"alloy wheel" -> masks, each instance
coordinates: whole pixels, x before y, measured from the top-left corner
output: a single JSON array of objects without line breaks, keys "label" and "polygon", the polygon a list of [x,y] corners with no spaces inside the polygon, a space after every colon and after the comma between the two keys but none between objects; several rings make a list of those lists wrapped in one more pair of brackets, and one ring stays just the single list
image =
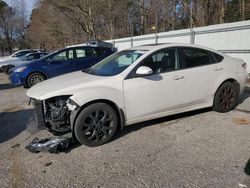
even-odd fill
[{"label": "alloy wheel", "polygon": [[82,125],[82,133],[85,138],[86,138],[90,141],[98,143],[98,142],[106,140],[110,138],[115,130],[114,120],[112,116],[112,114],[105,110],[100,110],[98,109],[86,115]]},{"label": "alloy wheel", "polygon": [[237,98],[237,94],[235,89],[229,86],[228,86],[224,88],[223,89],[220,94],[219,97],[219,104],[221,108],[225,110],[229,109],[233,107]]}]

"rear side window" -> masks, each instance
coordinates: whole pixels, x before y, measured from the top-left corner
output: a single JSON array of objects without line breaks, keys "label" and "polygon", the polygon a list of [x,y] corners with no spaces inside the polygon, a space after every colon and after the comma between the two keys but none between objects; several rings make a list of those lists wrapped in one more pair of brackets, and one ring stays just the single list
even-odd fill
[{"label": "rear side window", "polygon": [[202,66],[206,65],[211,64],[210,52],[206,50],[195,48],[182,48],[182,51],[184,63],[184,68],[190,68],[195,67]]},{"label": "rear side window", "polygon": [[79,49],[75,49],[76,54],[76,58],[80,58],[87,57],[96,56],[96,51],[94,49],[90,48],[77,48]]},{"label": "rear side window", "polygon": [[98,55],[102,55],[109,54],[111,53],[111,49],[107,48],[98,48],[96,49],[98,54]]},{"label": "rear side window", "polygon": [[213,53],[212,51],[213,63],[218,63],[223,61],[224,57],[216,53]]},{"label": "rear side window", "polygon": [[76,49],[76,57],[78,58],[85,57],[85,50],[83,49]]}]

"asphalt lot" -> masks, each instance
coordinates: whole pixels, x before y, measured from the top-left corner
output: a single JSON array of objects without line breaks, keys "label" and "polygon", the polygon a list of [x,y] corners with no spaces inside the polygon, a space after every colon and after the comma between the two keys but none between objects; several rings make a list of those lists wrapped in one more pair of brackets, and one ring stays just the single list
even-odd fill
[{"label": "asphalt lot", "polygon": [[233,111],[223,114],[213,112],[207,109],[164,118],[127,127],[110,143],[96,148],[91,148],[84,146],[76,146],[66,153],[55,154],[45,153],[33,154],[26,150],[25,146],[35,137],[44,138],[52,135],[46,131],[39,131],[35,129],[32,121],[33,113],[32,107],[28,105],[28,99],[25,95],[26,90],[21,87],[14,88],[10,85],[6,76],[0,73],[0,183],[1,187],[127,187],[190,187],[235,188],[240,187],[245,188],[250,186],[250,83],[239,101],[240,105]]}]

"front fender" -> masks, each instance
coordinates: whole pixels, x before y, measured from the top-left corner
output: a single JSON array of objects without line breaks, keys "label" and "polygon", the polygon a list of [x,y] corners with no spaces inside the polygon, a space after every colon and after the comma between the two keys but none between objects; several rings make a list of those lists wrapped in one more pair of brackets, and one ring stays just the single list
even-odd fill
[{"label": "front fender", "polygon": [[[99,88],[94,88],[86,90],[83,91],[73,95],[69,98],[79,107],[77,109],[72,111],[71,113],[70,120],[71,128],[73,132],[74,127],[74,123],[76,118],[82,109],[81,107],[82,107],[88,103],[98,100],[105,100],[110,101],[115,104],[118,108],[118,109],[120,120],[121,130],[125,125],[125,115],[123,110],[121,109],[124,109],[123,92],[118,89],[102,87],[97,87]],[[100,94],[101,92],[101,96]]]},{"label": "front fender", "polygon": [[96,87],[94,88],[86,89],[82,91],[78,92],[69,98],[72,100],[79,106],[81,107],[81,106],[85,105],[85,104],[95,100],[107,100],[111,101],[116,104],[119,108],[123,108],[124,106],[123,94],[122,90],[116,89],[117,88],[105,87]]}]

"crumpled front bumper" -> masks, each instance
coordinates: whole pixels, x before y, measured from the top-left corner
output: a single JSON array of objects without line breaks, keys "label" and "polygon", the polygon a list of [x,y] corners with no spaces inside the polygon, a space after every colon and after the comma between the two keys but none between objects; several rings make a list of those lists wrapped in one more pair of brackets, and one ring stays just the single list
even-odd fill
[{"label": "crumpled front bumper", "polygon": [[35,114],[36,124],[38,129],[42,130],[47,128],[46,125],[44,115],[43,105],[43,101],[37,100],[35,100],[31,99],[33,103],[34,107]]}]

